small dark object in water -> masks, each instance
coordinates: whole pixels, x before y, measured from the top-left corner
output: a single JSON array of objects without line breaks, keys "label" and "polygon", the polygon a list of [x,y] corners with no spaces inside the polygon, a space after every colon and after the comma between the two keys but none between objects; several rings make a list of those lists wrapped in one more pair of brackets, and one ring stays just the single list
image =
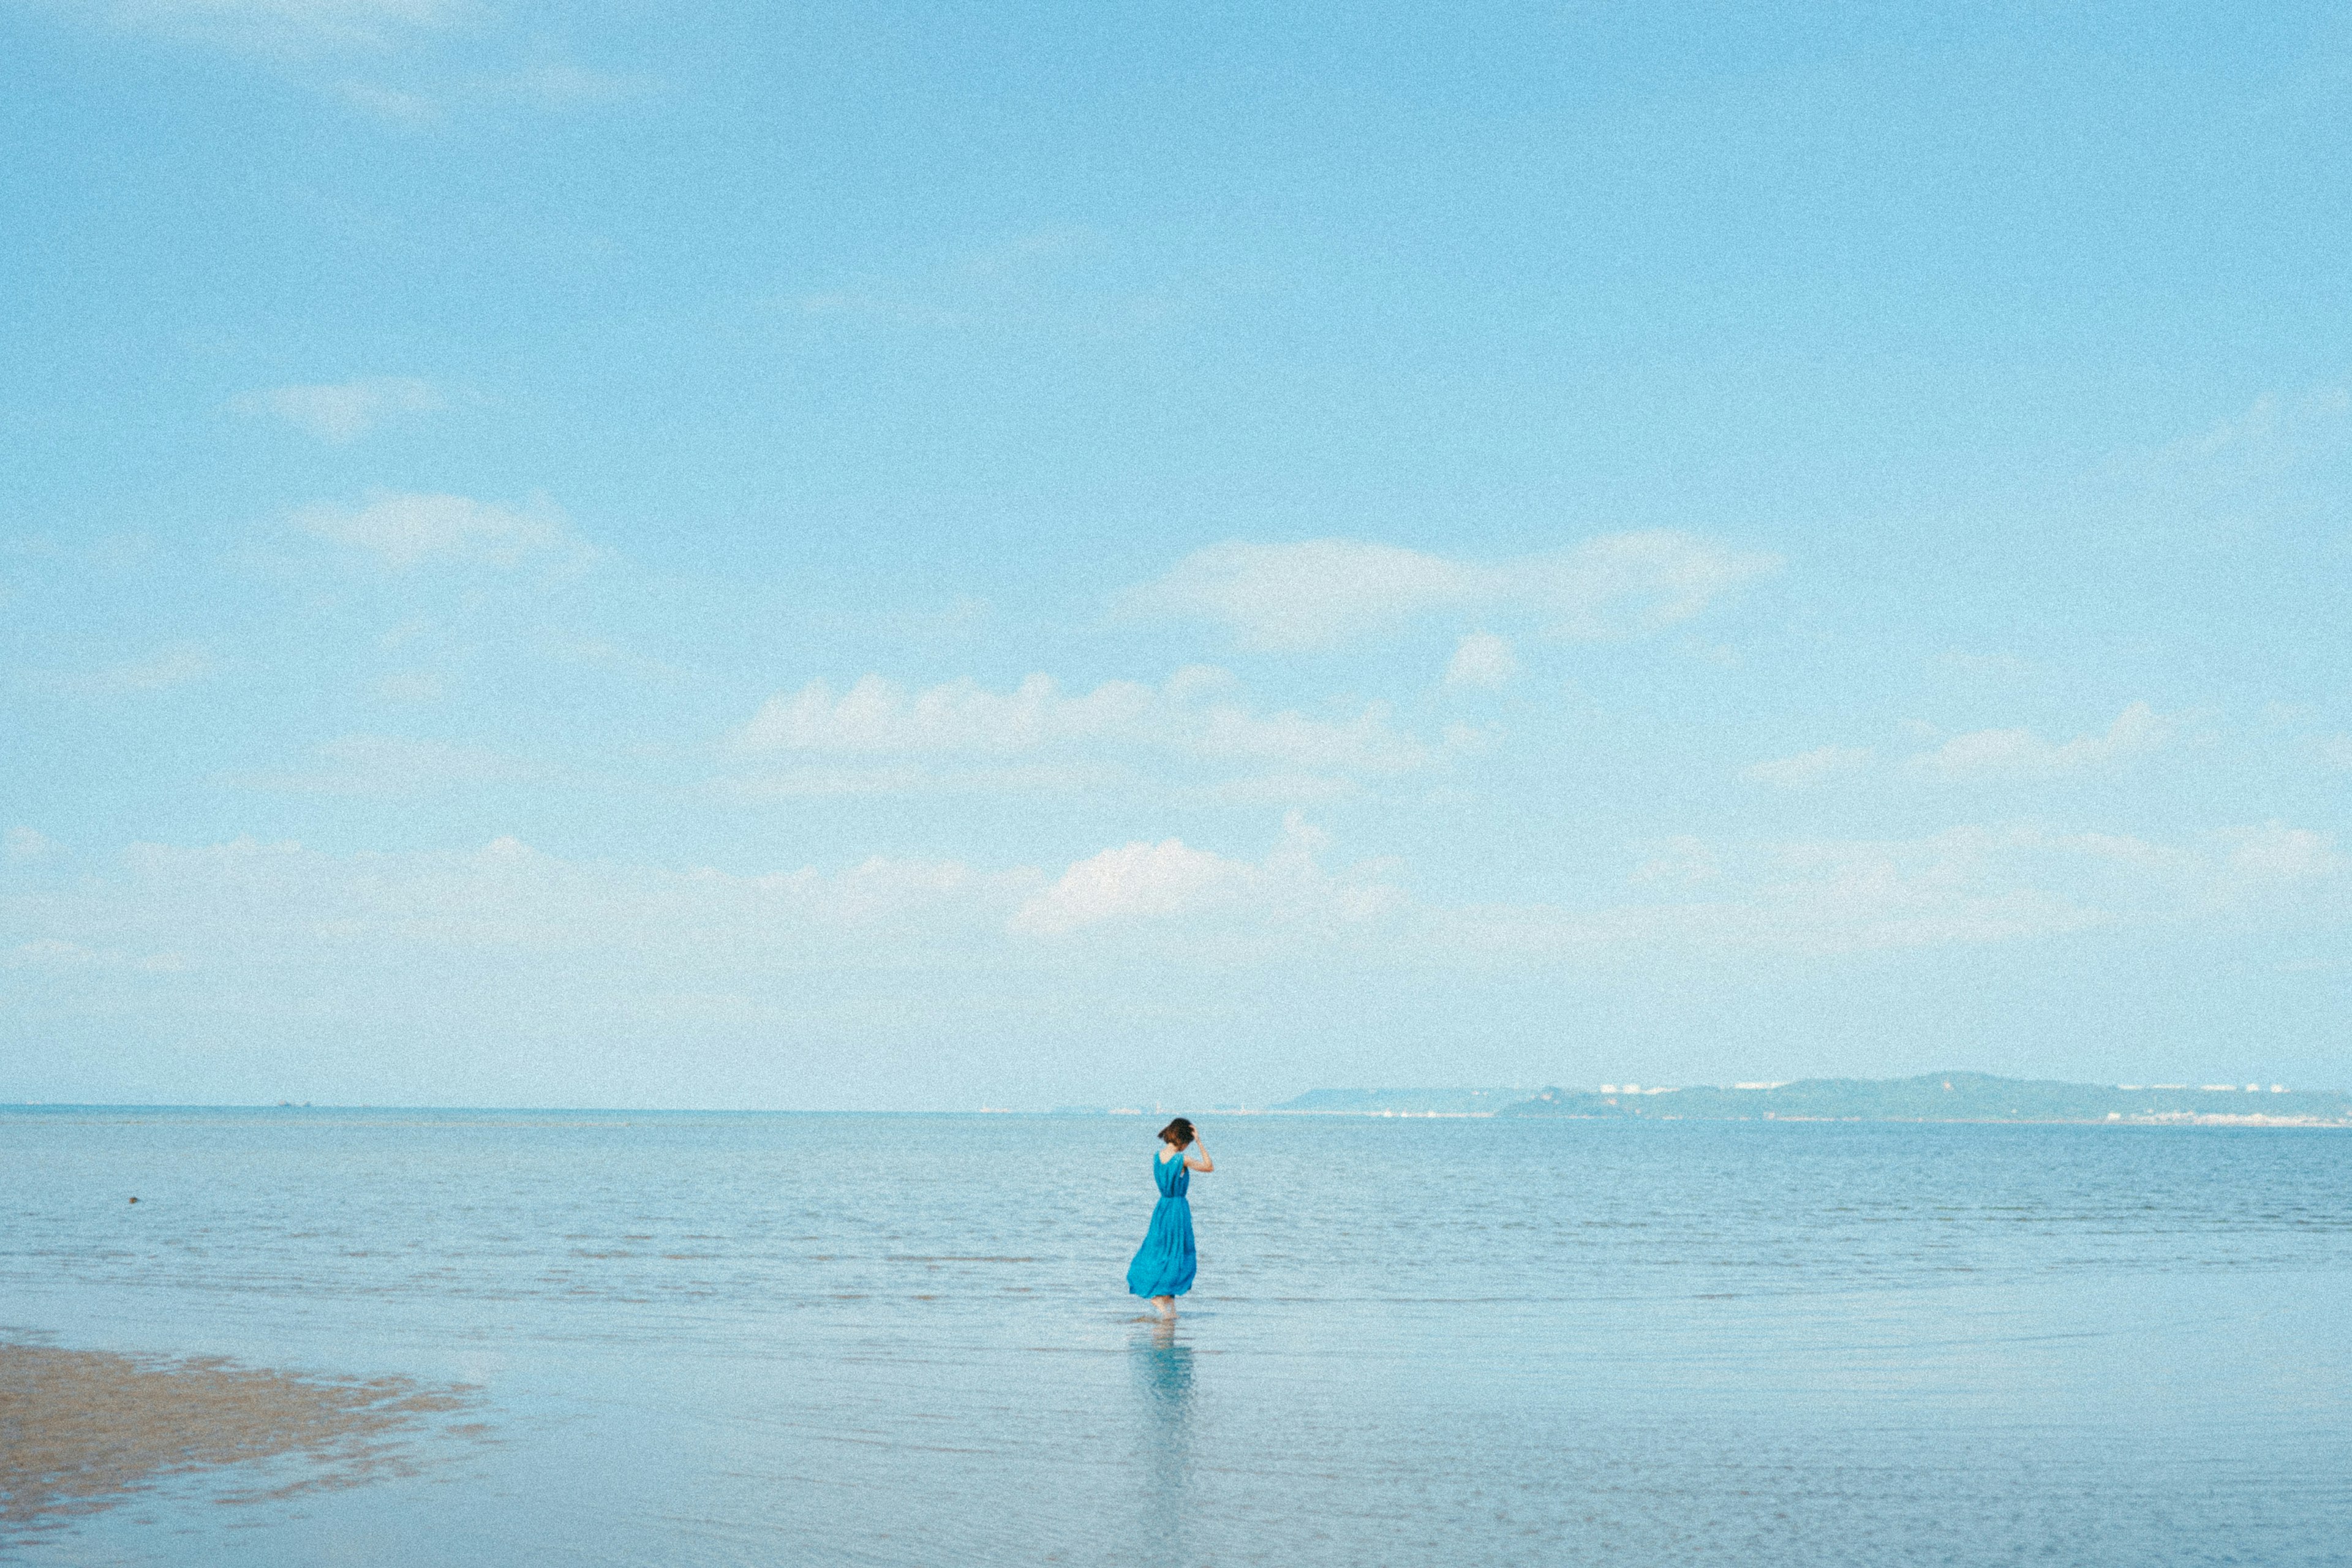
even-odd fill
[{"label": "small dark object in water", "polygon": [[136,1195],[129,1197],[129,1203],[135,1205],[140,1200]]}]

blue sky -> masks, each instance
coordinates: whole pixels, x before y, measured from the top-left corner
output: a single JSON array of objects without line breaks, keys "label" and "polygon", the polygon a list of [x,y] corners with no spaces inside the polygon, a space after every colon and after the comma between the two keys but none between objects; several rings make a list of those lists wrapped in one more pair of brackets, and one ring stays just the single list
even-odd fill
[{"label": "blue sky", "polygon": [[2352,490],[2352,22],[2325,5],[846,6],[523,5],[488,0],[11,0],[0,5],[0,1099],[912,1108],[1263,1102],[1321,1084],[1697,1082],[1966,1068],[2063,1079],[2349,1084]]}]

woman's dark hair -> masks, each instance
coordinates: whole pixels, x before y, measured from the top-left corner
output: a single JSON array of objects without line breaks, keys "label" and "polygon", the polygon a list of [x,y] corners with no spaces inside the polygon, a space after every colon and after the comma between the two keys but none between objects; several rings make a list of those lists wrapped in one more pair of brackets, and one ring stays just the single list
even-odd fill
[{"label": "woman's dark hair", "polygon": [[1195,1139],[1195,1130],[1189,1119],[1179,1117],[1171,1121],[1159,1134],[1160,1140],[1172,1143],[1181,1150],[1190,1145]]}]

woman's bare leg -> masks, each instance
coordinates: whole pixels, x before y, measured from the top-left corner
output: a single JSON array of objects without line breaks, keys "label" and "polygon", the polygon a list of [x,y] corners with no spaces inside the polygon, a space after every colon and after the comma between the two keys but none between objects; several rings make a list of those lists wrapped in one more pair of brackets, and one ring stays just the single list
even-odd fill
[{"label": "woman's bare leg", "polygon": [[1172,1320],[1176,1315],[1174,1299],[1171,1296],[1157,1296],[1151,1299],[1155,1310],[1161,1318]]}]

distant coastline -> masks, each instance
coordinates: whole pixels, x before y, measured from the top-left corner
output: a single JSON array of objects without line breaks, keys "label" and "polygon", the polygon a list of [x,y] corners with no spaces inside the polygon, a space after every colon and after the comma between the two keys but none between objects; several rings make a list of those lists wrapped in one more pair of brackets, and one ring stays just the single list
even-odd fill
[{"label": "distant coastline", "polygon": [[1890,1079],[1826,1079],[1718,1086],[1674,1087],[1612,1084],[1588,1089],[1551,1087],[1534,1091],[1506,1089],[1318,1089],[1270,1108],[1266,1113],[1408,1117],[1486,1117],[1614,1120],[1768,1121],[2314,1127],[2352,1126],[2352,1092],[2293,1089],[2284,1085],[2090,1085],[1955,1071]]},{"label": "distant coastline", "polygon": [[142,1117],[167,1116],[332,1118],[341,1122],[445,1121],[451,1125],[484,1126],[509,1119],[541,1125],[549,1117],[579,1118],[581,1125],[611,1123],[633,1117],[761,1116],[1049,1116],[1160,1118],[1181,1111],[1209,1117],[1343,1117],[1426,1120],[1619,1120],[2352,1128],[2352,1091],[2300,1089],[2270,1083],[2094,1085],[1954,1071],[1889,1079],[1824,1079],[1709,1086],[1607,1084],[1590,1089],[1512,1087],[1320,1088],[1270,1106],[1225,1102],[1150,1105],[1064,1104],[1046,1110],[989,1103],[964,1110],[897,1110],[749,1107],[621,1107],[249,1104],[166,1105],[115,1102],[0,1102],[0,1115]]}]

